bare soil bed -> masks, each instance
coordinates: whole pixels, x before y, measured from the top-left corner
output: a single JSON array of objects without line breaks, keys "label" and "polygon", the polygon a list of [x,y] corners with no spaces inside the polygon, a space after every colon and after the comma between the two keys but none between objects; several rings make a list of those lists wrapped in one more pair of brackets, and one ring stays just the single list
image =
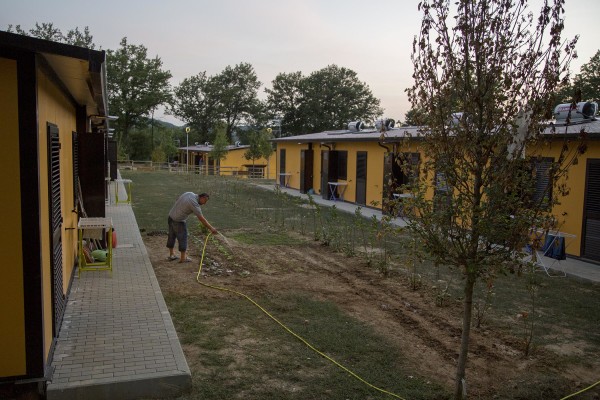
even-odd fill
[{"label": "bare soil bed", "polygon": [[[411,290],[407,279],[397,276],[392,279],[383,276],[374,269],[365,265],[364,259],[333,253],[330,248],[310,241],[300,245],[288,246],[247,245],[228,239],[232,251],[227,256],[209,241],[201,279],[213,285],[228,287],[252,296],[266,293],[300,291],[308,293],[316,299],[331,302],[355,318],[368,324],[379,334],[396,343],[421,374],[452,390],[461,332],[461,302],[455,299],[443,307],[436,306],[431,289]],[[570,368],[566,370],[555,362],[555,352],[542,347],[537,348],[533,357],[524,358],[518,338],[488,329],[472,329],[467,373],[469,394],[473,398],[505,398],[502,393],[521,384],[535,372],[550,376],[566,376],[574,385],[597,380],[597,368]],[[195,279],[201,254],[191,248],[189,254],[196,262],[182,264],[166,260],[165,236],[143,236],[152,264],[164,293],[197,294],[200,289]],[[215,297],[232,295],[221,291],[201,290],[202,296]],[[562,352],[569,351],[567,347],[560,347]]]}]

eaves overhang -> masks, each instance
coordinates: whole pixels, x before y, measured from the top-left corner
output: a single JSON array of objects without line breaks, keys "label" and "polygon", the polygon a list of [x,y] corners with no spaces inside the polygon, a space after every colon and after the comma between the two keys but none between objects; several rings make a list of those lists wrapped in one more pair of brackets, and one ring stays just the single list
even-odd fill
[{"label": "eaves overhang", "polygon": [[338,142],[371,142],[394,143],[406,140],[422,140],[423,127],[401,127],[399,128],[394,128],[381,132],[375,129],[367,129],[359,131],[347,131],[343,130],[337,131],[327,131],[316,133],[271,139],[275,143],[283,143],[292,142],[300,144],[305,143],[311,143],[320,142],[325,143]]},{"label": "eaves overhang", "polygon": [[68,93],[75,103],[81,106],[85,106],[87,115],[97,115],[104,116],[108,115],[108,105],[106,87],[106,55],[105,51],[98,51],[76,46],[0,31],[0,49],[32,53],[38,55],[52,71],[56,79],[60,81],[61,85]]}]

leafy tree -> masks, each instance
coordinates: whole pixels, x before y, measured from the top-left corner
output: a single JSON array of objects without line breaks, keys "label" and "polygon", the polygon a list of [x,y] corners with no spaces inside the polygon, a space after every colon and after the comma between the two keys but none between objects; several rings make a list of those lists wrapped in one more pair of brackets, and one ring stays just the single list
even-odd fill
[{"label": "leafy tree", "polygon": [[151,59],[147,57],[147,48],[142,45],[132,45],[127,42],[127,38],[123,38],[120,43],[120,48],[116,50],[108,50],[107,59],[108,94],[111,112],[117,115],[119,119],[115,122],[116,128],[116,136],[120,146],[130,147],[134,144],[128,142],[128,136],[131,129],[145,125],[150,114],[156,107],[170,100],[170,91],[169,80],[172,76],[170,72],[162,69],[162,60],[157,56]]},{"label": "leafy tree", "polygon": [[145,130],[132,129],[130,134],[129,143],[130,144],[127,148],[127,153],[130,160],[147,160],[151,159],[152,153],[152,149],[149,136]]},{"label": "leafy tree", "polygon": [[257,159],[264,158],[267,160],[267,177],[269,173],[269,160],[272,155],[275,151],[270,141],[271,137],[271,133],[268,130],[264,129],[260,131],[251,131],[248,136],[250,148],[244,153],[244,157],[248,160],[251,160],[253,167]]},{"label": "leafy tree", "polygon": [[267,130],[263,130],[260,132],[259,143],[259,147],[262,157],[268,160],[272,155],[275,151],[273,145],[270,141],[272,138],[272,133]]},{"label": "leafy tree", "polygon": [[233,67],[227,66],[222,72],[211,79],[213,84],[212,89],[215,97],[219,104],[219,117],[225,122],[227,138],[231,142],[233,129],[239,124],[251,118],[252,114],[260,108],[260,104],[257,96],[258,90],[261,85],[251,64],[245,63],[241,63]]},{"label": "leafy tree", "polygon": [[271,141],[272,137],[272,131],[267,129],[262,131],[259,142],[259,147],[261,155],[266,159],[267,163],[267,178],[270,174],[270,157],[274,154],[275,150]]},{"label": "leafy tree", "polygon": [[20,24],[18,24],[14,26],[11,24],[9,24],[6,30],[6,32],[10,33],[14,33],[26,36],[30,36],[30,34],[26,31],[22,29]]},{"label": "leafy tree", "polygon": [[66,43],[74,45],[91,49],[95,49],[95,46],[93,42],[93,36],[89,33],[89,29],[86,25],[83,32],[79,31],[77,27],[73,30],[69,30],[64,37]]},{"label": "leafy tree", "polygon": [[233,67],[227,66],[222,72],[214,76],[207,77],[205,71],[185,79],[174,90],[173,100],[169,109],[170,113],[178,117],[197,130],[202,141],[210,141],[215,138],[217,125],[223,122],[228,141],[232,141],[233,132],[237,126],[243,123],[255,125],[263,124],[266,120],[263,104],[258,100],[257,93],[260,83],[252,66],[246,63],[241,63]]},{"label": "leafy tree", "polygon": [[409,126],[418,126],[423,125],[423,120],[424,116],[422,111],[414,108],[411,108],[405,115],[405,124]]},{"label": "leafy tree", "polygon": [[373,96],[368,86],[358,79],[356,72],[346,68],[335,65],[330,65],[320,70],[316,71],[304,78],[299,72],[288,74],[279,74],[273,82],[273,88],[266,90],[268,97],[267,102],[273,115],[283,115],[282,125],[289,134],[298,134],[314,132],[330,129],[343,129],[348,122],[355,120],[374,120],[383,113],[379,100]]},{"label": "leafy tree", "polygon": [[[573,85],[569,82],[565,82],[557,86],[555,90],[554,101],[554,106],[559,104],[566,103],[571,103],[580,101],[580,97],[576,91]],[[553,107],[552,110],[548,110],[548,114],[553,112]]]},{"label": "leafy tree", "polygon": [[167,156],[165,152],[162,148],[163,147],[157,147],[152,150],[151,159],[154,163],[155,162],[163,163],[167,161]]},{"label": "leafy tree", "polygon": [[56,28],[53,23],[44,23],[40,24],[36,22],[35,27],[27,31],[23,30],[20,25],[16,25],[13,32],[13,25],[9,23],[7,32],[30,36],[42,39],[74,45],[91,49],[95,49],[92,36],[89,32],[87,25],[82,33],[78,27],[68,31],[66,35],[63,34],[60,29]]},{"label": "leafy tree", "polygon": [[175,145],[175,139],[180,131],[180,129],[176,127],[169,127],[160,123],[156,126],[158,133],[158,141],[159,139],[158,147],[154,150],[159,149],[163,153],[165,158],[163,161],[168,161],[172,160],[177,153],[177,149]]},{"label": "leafy tree", "polygon": [[598,50],[588,63],[582,65],[580,73],[575,76],[573,84],[574,88],[581,91],[581,101],[591,101],[600,102],[600,50]]},{"label": "leafy tree", "polygon": [[267,107],[272,115],[281,115],[281,129],[280,136],[287,136],[283,132],[292,134],[297,133],[303,133],[303,119],[300,113],[300,106],[303,100],[303,94],[301,89],[301,85],[303,78],[301,72],[296,72],[292,73],[279,73],[272,82],[272,89],[264,89],[268,96],[267,101]]},{"label": "leafy tree", "polygon": [[352,70],[334,65],[331,65],[309,75],[303,82],[304,100],[300,108],[301,113],[305,122],[305,131],[314,132],[330,129],[340,129],[345,128],[347,123],[353,120],[374,120],[383,113],[379,100],[374,97],[367,85],[359,81],[356,73]]},{"label": "leafy tree", "polygon": [[222,129],[218,129],[215,138],[212,149],[210,153],[210,157],[216,160],[222,160],[226,158],[228,153],[227,147],[229,143],[228,144],[226,133],[224,128],[220,128]]},{"label": "leafy tree", "polygon": [[60,29],[54,27],[54,23],[44,23],[40,24],[36,22],[35,27],[27,31],[23,30],[20,25],[16,25],[13,32],[13,25],[9,23],[8,27],[7,32],[12,33],[16,33],[22,35],[35,37],[41,39],[53,41],[58,42],[64,42],[64,37]]},{"label": "leafy tree", "polygon": [[169,113],[179,118],[198,133],[198,140],[202,142],[214,140],[213,132],[215,125],[219,120],[219,113],[220,105],[214,89],[216,85],[211,78],[207,77],[205,71],[196,75],[186,78],[177,86],[173,89],[173,97],[169,109]]},{"label": "leafy tree", "polygon": [[581,66],[580,73],[575,76],[572,82],[569,81],[562,84],[557,88],[556,92],[554,105],[565,103],[576,103],[582,101],[587,101],[600,102],[600,49],[588,62]]},{"label": "leafy tree", "polygon": [[248,150],[244,154],[245,160],[251,160],[254,168],[255,161],[263,156],[264,147],[261,143],[263,140],[263,136],[261,132],[253,131],[249,136],[250,141]]},{"label": "leafy tree", "polygon": [[[530,228],[537,219],[548,216],[557,196],[544,196],[546,201],[532,201],[535,178],[528,168],[534,160],[521,158],[527,145],[528,154],[540,143],[545,111],[552,105],[554,87],[566,79],[576,40],[561,43],[561,33],[564,26],[562,0],[542,8],[537,20],[527,10],[527,1],[495,0],[475,2],[468,0],[425,0],[418,4],[423,16],[420,32],[413,42],[414,85],[407,91],[414,110],[422,110],[427,128],[423,129],[422,153],[428,157],[422,164],[419,184],[411,187],[415,196],[406,209],[411,215],[409,228],[436,260],[454,267],[464,277],[463,318],[461,344],[457,366],[454,399],[462,399],[471,323],[474,286],[478,279],[491,278],[509,263],[515,264],[513,250],[522,248]],[[563,152],[548,170],[551,185],[546,190],[566,194],[566,187],[558,185],[566,170],[584,148],[579,142],[563,145]],[[443,190],[444,195],[426,196],[432,189]]]},{"label": "leafy tree", "polygon": [[[259,130],[268,125],[271,119],[270,116],[271,115],[268,109],[265,101],[261,101],[260,99],[256,99],[251,105],[248,113],[244,117],[244,121],[245,125],[255,130]],[[234,133],[236,130],[234,128]]]}]

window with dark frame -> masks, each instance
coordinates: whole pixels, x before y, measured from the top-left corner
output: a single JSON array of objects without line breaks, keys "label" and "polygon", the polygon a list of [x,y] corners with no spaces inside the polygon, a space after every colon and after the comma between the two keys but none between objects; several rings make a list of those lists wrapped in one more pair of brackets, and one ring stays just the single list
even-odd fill
[{"label": "window with dark frame", "polygon": [[447,162],[442,159],[436,161],[435,179],[434,198],[434,210],[437,212],[445,213],[449,212],[449,208],[452,204],[452,188],[448,182],[446,174],[442,168]]},{"label": "window with dark frame", "polygon": [[534,175],[535,189],[533,193],[533,199],[532,197],[533,204],[539,204],[543,207],[549,207],[552,200],[552,188],[553,184],[550,173],[554,159],[547,157],[534,159],[532,161],[532,171]]},{"label": "window with dark frame", "polygon": [[398,184],[402,186],[409,186],[413,185],[417,182],[419,175],[419,169],[420,153],[399,153],[397,156],[397,163],[400,170],[400,178]]},{"label": "window with dark frame", "polygon": [[337,161],[338,179],[345,180],[347,180],[347,166],[348,152],[346,151],[337,151]]}]

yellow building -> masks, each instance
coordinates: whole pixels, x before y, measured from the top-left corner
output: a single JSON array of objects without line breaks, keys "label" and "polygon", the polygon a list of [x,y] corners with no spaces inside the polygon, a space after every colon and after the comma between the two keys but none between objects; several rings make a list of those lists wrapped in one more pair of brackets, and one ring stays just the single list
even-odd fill
[{"label": "yellow building", "polygon": [[600,261],[600,121],[593,121],[576,124],[566,127],[557,125],[555,130],[548,128],[544,133],[551,139],[549,145],[545,144],[542,149],[532,149],[538,154],[545,158],[558,159],[562,147],[565,142],[578,137],[583,129],[585,131],[584,140],[587,150],[578,158],[578,162],[570,167],[566,183],[569,189],[569,195],[558,199],[558,203],[553,210],[553,214],[558,222],[559,231],[574,235],[566,249],[568,254],[592,261]]},{"label": "yellow building", "polygon": [[[341,200],[359,205],[386,210],[386,203],[390,200],[404,196],[397,188],[410,182],[412,174],[419,174],[417,165],[427,157],[419,148],[420,138],[418,127],[396,128],[392,126],[382,135],[379,129],[357,129],[353,125],[347,130],[331,131],[274,139],[277,146],[276,154],[277,176],[280,184],[301,192],[319,195],[326,199]],[[575,236],[566,249],[570,255],[600,262],[600,120],[569,127],[568,135],[577,135],[584,125],[587,133],[587,151],[571,169],[569,175],[570,196],[560,199],[553,212],[560,224],[560,230]],[[556,145],[547,146],[536,152],[546,157],[557,158],[565,136],[554,134],[549,129],[546,133]],[[401,168],[400,164],[416,166],[413,168]]]},{"label": "yellow building", "polygon": [[273,162],[274,156],[268,160],[262,157],[253,161],[245,158],[245,154],[251,146],[238,144],[227,146],[227,153],[224,159],[219,160],[215,160],[210,154],[213,149],[213,145],[207,143],[178,148],[179,155],[179,159],[183,161],[184,166],[188,160],[188,167],[202,173],[210,174],[231,175],[240,175],[264,179],[275,179],[276,174]]},{"label": "yellow building", "polygon": [[[104,151],[106,124],[105,53],[0,31],[0,132],[2,143],[0,147],[0,169],[3,173],[3,189],[0,195],[0,214],[4,229],[0,231],[1,250],[3,257],[0,289],[0,381],[40,380],[48,379],[55,339],[58,335],[77,259],[77,234],[79,191],[75,183],[80,179],[86,183],[83,202],[90,213],[104,212],[104,162]],[[103,206],[99,212],[98,202]]]},{"label": "yellow building", "polygon": [[[273,140],[277,145],[276,158],[279,185],[297,189],[303,193],[312,193],[320,195],[326,199],[338,199],[364,206],[383,208],[388,200],[392,200],[397,187],[408,182],[410,178],[399,167],[398,157],[404,163],[418,165],[421,155],[418,149],[418,127],[389,128],[383,137],[378,129],[355,130],[339,130],[289,137],[278,138]],[[409,142],[405,138],[414,138]]]}]

